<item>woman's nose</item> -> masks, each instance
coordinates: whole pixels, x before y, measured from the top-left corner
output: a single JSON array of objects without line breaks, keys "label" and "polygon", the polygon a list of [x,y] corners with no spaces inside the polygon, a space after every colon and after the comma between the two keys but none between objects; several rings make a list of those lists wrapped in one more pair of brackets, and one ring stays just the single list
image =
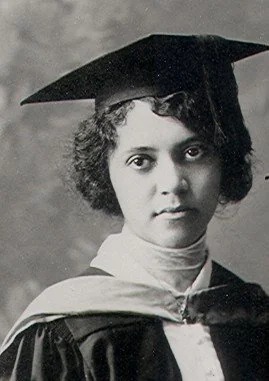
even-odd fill
[{"label": "woman's nose", "polygon": [[157,174],[156,182],[159,194],[179,194],[187,192],[189,188],[188,180],[185,172],[183,168],[179,165],[171,161],[169,161],[160,166],[159,170]]}]

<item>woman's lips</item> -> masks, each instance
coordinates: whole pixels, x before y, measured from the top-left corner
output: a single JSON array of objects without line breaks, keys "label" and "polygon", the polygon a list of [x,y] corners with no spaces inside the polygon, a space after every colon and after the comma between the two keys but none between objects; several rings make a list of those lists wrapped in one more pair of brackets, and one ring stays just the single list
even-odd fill
[{"label": "woman's lips", "polygon": [[173,220],[180,219],[186,217],[191,213],[193,212],[193,209],[185,206],[180,206],[176,207],[166,207],[160,210],[156,215],[161,218],[166,219],[175,219]]}]

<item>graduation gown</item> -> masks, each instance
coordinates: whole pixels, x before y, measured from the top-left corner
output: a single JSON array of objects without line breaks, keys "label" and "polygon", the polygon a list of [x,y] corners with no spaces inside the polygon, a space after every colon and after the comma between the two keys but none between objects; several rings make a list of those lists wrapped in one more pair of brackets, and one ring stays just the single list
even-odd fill
[{"label": "graduation gown", "polygon": [[[105,381],[182,381],[181,373],[163,330],[162,318],[138,313],[120,313],[111,311],[106,313],[83,313],[66,316],[46,323],[38,322],[20,332],[12,343],[0,356],[0,381],[27,381],[33,380],[38,381],[74,381],[78,380]],[[195,295],[189,300],[185,316],[185,322],[192,324],[196,322],[209,325],[211,338],[222,367],[223,373],[226,381],[269,381],[269,303],[268,298],[259,286],[246,283],[214,262],[213,266],[209,291]],[[85,276],[106,275],[103,271],[90,269]]]}]

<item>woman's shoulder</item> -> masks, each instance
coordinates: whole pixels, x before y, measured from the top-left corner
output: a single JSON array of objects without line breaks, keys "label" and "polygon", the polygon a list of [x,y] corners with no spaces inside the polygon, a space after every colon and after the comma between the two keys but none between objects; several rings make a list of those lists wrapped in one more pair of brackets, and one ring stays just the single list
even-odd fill
[{"label": "woman's shoulder", "polygon": [[17,336],[10,346],[0,355],[0,380],[25,380],[36,379],[40,381],[51,379],[60,379],[60,373],[63,368],[71,379],[82,379],[83,371],[83,361],[80,352],[74,339],[70,331],[65,323],[64,319],[50,322],[44,324],[40,323],[30,327]]},{"label": "woman's shoulder", "polygon": [[[95,352],[101,353],[105,349],[106,343],[111,343],[116,347],[122,346],[122,340],[128,341],[130,347],[133,341],[133,337],[143,338],[147,335],[151,337],[152,328],[156,336],[162,333],[161,326],[161,321],[155,318],[148,317],[131,314],[109,314],[101,313],[95,315],[75,316],[64,318],[49,322],[35,324],[31,326],[18,335],[8,348],[4,351],[0,357],[0,380],[25,380],[36,379],[39,381],[44,381],[49,379],[76,379],[85,380],[85,370],[88,369],[88,363]],[[60,372],[64,372],[64,378],[63,376]]]},{"label": "woman's shoulder", "polygon": [[216,261],[212,261],[212,270],[210,282],[210,287],[213,287],[225,284],[236,285],[242,285],[246,283],[246,282],[237,275],[230,270],[229,270],[217,262]]}]

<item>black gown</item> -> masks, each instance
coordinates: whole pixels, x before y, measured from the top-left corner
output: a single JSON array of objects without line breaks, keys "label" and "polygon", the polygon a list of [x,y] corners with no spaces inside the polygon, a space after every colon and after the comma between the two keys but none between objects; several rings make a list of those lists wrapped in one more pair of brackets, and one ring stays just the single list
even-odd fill
[{"label": "black gown", "polygon": [[[80,314],[43,324],[39,323],[30,327],[20,334],[0,358],[0,381],[26,381],[77,381],[182,381],[181,374],[164,332],[161,318],[138,314],[116,313],[89,314]],[[210,334],[226,381],[269,381],[269,299],[258,285],[246,283],[214,262],[210,285],[212,292],[205,292],[189,300],[186,322],[190,324],[197,322],[210,326]],[[85,276],[100,275],[100,270],[91,269]]]}]

